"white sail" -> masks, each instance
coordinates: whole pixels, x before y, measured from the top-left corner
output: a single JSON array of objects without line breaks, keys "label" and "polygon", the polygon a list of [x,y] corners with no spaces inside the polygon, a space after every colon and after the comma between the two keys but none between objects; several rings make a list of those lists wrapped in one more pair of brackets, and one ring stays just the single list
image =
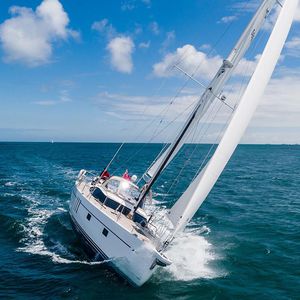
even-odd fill
[{"label": "white sail", "polygon": [[169,213],[169,218],[174,226],[174,234],[178,231],[183,229],[196,212],[207,196],[217,180],[234,151],[242,136],[256,108],[275,67],[288,34],[292,22],[293,16],[297,6],[298,0],[286,0],[282,8],[272,32],[255,71],[239,104],[214,154],[203,171],[199,174],[188,188],[178,200],[171,209]]},{"label": "white sail", "polygon": [[[188,119],[183,129],[175,140],[162,154],[152,165],[147,171],[146,174],[151,177],[155,175],[164,163],[164,169],[179,151],[185,142],[185,140],[191,132],[197,122],[201,119],[215,99],[221,93],[224,86],[232,74],[239,62],[242,58],[261,28],[264,20],[276,3],[276,0],[264,0],[238,41],[226,60],[224,60],[222,65],[203,94],[200,98],[191,115],[192,120]],[[174,145],[175,148],[170,157],[169,154]]]}]

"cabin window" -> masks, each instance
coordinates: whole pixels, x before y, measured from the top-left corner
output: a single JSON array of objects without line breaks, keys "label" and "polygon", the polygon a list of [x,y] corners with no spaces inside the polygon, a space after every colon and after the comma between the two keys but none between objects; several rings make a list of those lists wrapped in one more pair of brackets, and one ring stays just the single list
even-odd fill
[{"label": "cabin window", "polygon": [[102,233],[106,238],[108,234],[108,231],[105,227],[102,232]]},{"label": "cabin window", "polygon": [[117,202],[111,199],[108,198],[106,199],[104,204],[108,207],[114,210],[116,210],[119,206],[120,204]]},{"label": "cabin window", "polygon": [[86,217],[89,222],[91,218],[91,214],[88,213]]},{"label": "cabin window", "polygon": [[140,224],[142,227],[146,227],[144,226],[148,223],[147,222],[146,218],[145,218],[139,214],[137,213],[136,212],[133,216],[133,221]]},{"label": "cabin window", "polygon": [[104,194],[101,190],[102,189],[100,189],[96,187],[97,188],[94,188],[91,192],[94,198],[95,198],[101,202],[102,204],[105,200],[106,196]]},{"label": "cabin window", "polygon": [[122,205],[121,204],[117,210],[118,211],[122,213],[122,214],[126,216],[130,213],[131,209]]},{"label": "cabin window", "polygon": [[96,187],[91,193],[92,193],[93,197],[100,201],[100,202],[105,204],[106,206],[115,210],[119,207],[120,204],[117,202],[111,199],[106,197],[104,193],[100,189]]}]

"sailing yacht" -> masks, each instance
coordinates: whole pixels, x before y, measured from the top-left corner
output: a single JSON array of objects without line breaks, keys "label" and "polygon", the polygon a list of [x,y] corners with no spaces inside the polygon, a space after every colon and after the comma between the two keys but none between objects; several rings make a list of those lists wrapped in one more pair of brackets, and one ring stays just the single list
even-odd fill
[{"label": "sailing yacht", "polygon": [[[157,268],[169,266],[172,262],[166,256],[165,251],[179,232],[183,230],[208,195],[233,153],[249,122],[261,98],[278,60],[291,26],[294,13],[298,4],[298,0],[287,0],[282,4],[277,0],[264,0],[228,56],[223,62],[216,74],[201,96],[175,139],[146,171],[143,177],[143,183],[140,187],[127,176],[109,176],[108,171],[110,163],[99,176],[90,173],[85,170],[81,170],[72,190],[69,213],[75,229],[94,260],[105,260],[118,273],[134,286],[142,286],[150,277]],[[146,207],[150,199],[153,186],[165,168],[176,155],[184,144],[184,139],[195,125],[205,114],[214,101],[223,101],[222,90],[262,27],[265,20],[276,5],[280,5],[280,12],[255,70],[234,112],[215,151],[204,167],[200,171],[185,191],[170,209],[161,213],[154,213]]]}]

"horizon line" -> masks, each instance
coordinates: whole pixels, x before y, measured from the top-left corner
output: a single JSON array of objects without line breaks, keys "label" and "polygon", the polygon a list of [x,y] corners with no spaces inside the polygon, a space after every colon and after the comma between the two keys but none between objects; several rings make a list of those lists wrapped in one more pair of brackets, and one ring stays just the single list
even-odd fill
[{"label": "horizon line", "polygon": [[[23,140],[17,141],[10,141],[0,140],[0,143],[42,143],[47,144],[45,143],[54,144],[68,144],[75,143],[79,144],[83,143],[88,144],[123,144],[121,143],[128,144],[167,144],[164,142],[141,142],[143,141],[138,142],[134,142],[128,141],[130,142],[114,141],[21,141]],[[237,145],[272,145],[276,146],[283,145],[288,145],[299,146],[300,144],[300,143],[240,143]],[[218,143],[201,142],[197,143],[194,143],[190,142],[192,143],[184,143],[188,145],[197,144],[210,145],[215,144],[217,145]],[[170,145],[170,142],[166,143]]]}]

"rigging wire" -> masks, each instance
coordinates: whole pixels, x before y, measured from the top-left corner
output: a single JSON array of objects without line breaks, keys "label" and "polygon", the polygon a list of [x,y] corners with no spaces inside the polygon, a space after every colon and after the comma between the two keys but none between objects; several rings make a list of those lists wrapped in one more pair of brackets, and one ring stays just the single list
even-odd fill
[{"label": "rigging wire", "polygon": [[[210,155],[212,151],[216,146],[217,141],[220,139],[221,135],[224,131],[228,124],[233,114],[233,112],[232,112],[228,115],[227,120],[219,131],[219,132],[215,140],[207,153],[201,163],[192,180],[193,181],[198,175],[201,171],[205,163],[207,162]],[[174,181],[172,183],[168,190],[167,194],[170,194],[169,193],[172,188],[176,188],[179,182],[179,178],[184,170],[191,159],[196,150],[200,144],[197,144],[188,159],[186,159],[184,164]],[[242,81],[241,79],[239,93],[236,94],[237,98],[235,102],[235,107],[237,103],[241,96],[242,89],[248,77],[247,75],[250,67],[251,61],[248,61],[248,62],[244,68],[245,72],[243,72]],[[258,38],[250,51],[253,54],[261,42],[264,35],[264,33],[261,33],[259,38]],[[213,121],[217,115],[221,107],[220,105],[219,108],[214,117]],[[205,133],[207,132],[210,126],[209,125],[205,131]],[[166,195],[163,199],[164,202],[166,197]]]},{"label": "rigging wire", "polygon": [[[184,171],[194,154],[198,148],[200,144],[198,142],[194,148],[192,152],[187,160],[185,160],[184,164],[180,171],[177,175],[175,179],[172,183],[167,193],[167,194],[170,192],[171,188],[176,188],[179,182],[179,176],[180,178],[183,171]],[[204,131],[202,135],[201,133],[202,138],[204,136],[212,124],[222,106],[219,102],[215,101],[214,106],[216,106],[218,105],[217,111],[213,114],[207,114],[207,119],[212,116],[213,117],[211,121],[212,122],[206,122],[203,124],[206,124],[206,130],[203,125],[200,129],[204,128]],[[199,136],[198,135],[197,140],[199,140]],[[165,196],[163,200],[164,202],[165,200]],[[198,124],[200,121],[199,119]]]},{"label": "rigging wire", "polygon": [[[161,133],[173,123],[173,121],[166,125],[163,129],[158,132],[158,129],[161,125],[163,121],[163,117],[166,115],[170,108],[174,103],[181,93],[182,91],[186,86],[190,79],[187,79],[178,90],[176,94],[166,106],[158,116],[160,119],[159,123],[156,128],[153,134],[150,138],[147,143],[148,143],[152,142],[154,138],[158,136]],[[229,29],[230,29],[233,23],[233,21],[229,23],[228,24],[223,32],[214,44],[210,50],[207,55],[208,56],[214,51],[216,47],[224,37]],[[148,126],[148,123],[143,129],[139,135],[134,139],[135,141],[143,134],[144,134],[145,129],[149,127],[157,120],[157,116],[155,116]],[[195,68],[191,76],[195,75],[205,60],[203,59]],[[178,63],[182,62],[185,58],[186,53],[187,55],[187,49],[178,60],[177,63]],[[158,92],[162,89],[166,82],[166,78],[161,84],[159,88],[153,95],[158,94]],[[142,149],[134,154],[131,159],[145,147],[145,144],[141,146]],[[165,144],[160,152],[161,154],[165,148],[168,144]],[[144,109],[142,115],[146,112],[148,105]],[[175,66],[169,66],[168,69],[169,70]],[[125,161],[127,162],[131,160],[130,159]]]},{"label": "rigging wire", "polygon": [[[185,110],[181,112],[174,118],[159,132],[158,132],[156,136],[152,138],[153,139],[148,142],[150,142],[161,133],[168,127],[183,115],[194,105],[195,105],[196,100],[190,104]],[[119,169],[130,161],[134,158],[135,158],[137,154],[138,154],[145,148],[147,144],[146,143],[142,143],[144,144],[133,154],[135,155],[130,156],[124,163],[115,170],[113,174],[115,174]],[[167,143],[166,145],[168,145]]]},{"label": "rigging wire", "polygon": [[[174,103],[176,99],[182,91],[186,86],[190,79],[187,79],[178,90],[176,94],[166,106],[159,115],[160,119],[158,126],[162,123],[163,116],[165,116],[168,111],[170,106]],[[207,54],[208,57],[213,51],[214,51],[216,47],[221,41],[224,37],[234,22],[232,20],[226,27],[225,29],[220,36],[212,46],[210,50]],[[157,117],[154,117],[153,120],[144,127],[134,140],[135,142],[142,135],[144,134],[145,130],[153,124],[157,119]],[[202,61],[195,67],[195,69],[192,74],[195,75],[198,70],[204,62],[204,60],[200,60]],[[188,53],[186,49],[185,52],[179,58],[177,63],[184,60],[184,56]],[[162,82],[162,83],[160,87],[157,92],[162,89],[163,85],[165,85],[166,79]],[[149,143],[153,140],[153,136],[146,142]],[[149,106],[145,106],[143,113],[144,114],[146,110]],[[174,67],[170,65],[168,68],[172,68]],[[156,94],[154,93],[153,97]]]},{"label": "rigging wire", "polygon": [[121,149],[125,143],[124,141],[122,144],[121,142],[121,144],[115,153],[110,161],[105,168],[104,171],[107,171],[110,166]]},{"label": "rigging wire", "polygon": [[[243,91],[243,87],[245,86],[246,81],[248,78],[246,74],[248,74],[248,70],[250,69],[250,64],[251,62],[249,61],[244,69],[245,69],[244,76],[242,76],[242,80],[240,83],[240,87],[239,92],[236,97],[238,97],[236,99],[235,106],[241,97]],[[198,175],[201,171],[204,165],[207,161],[209,156],[213,149],[216,145],[216,141],[215,141],[210,148],[208,152],[204,158],[202,162],[194,176],[192,180],[193,181]],[[216,140],[218,140],[225,129],[229,123],[230,120],[233,115],[233,113],[231,113],[228,118],[223,127],[220,131]],[[263,34],[261,34],[259,38],[253,46],[251,50],[249,51],[253,54],[262,40]]]}]

